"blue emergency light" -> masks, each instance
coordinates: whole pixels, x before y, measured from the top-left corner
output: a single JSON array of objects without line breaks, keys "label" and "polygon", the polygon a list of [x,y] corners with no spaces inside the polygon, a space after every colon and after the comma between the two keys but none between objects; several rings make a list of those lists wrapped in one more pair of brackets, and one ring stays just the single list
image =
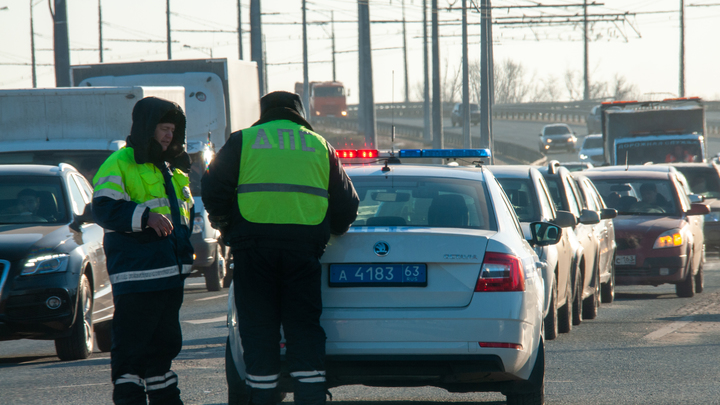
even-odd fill
[{"label": "blue emergency light", "polygon": [[404,149],[399,151],[399,157],[402,158],[487,158],[491,157],[491,153],[490,149]]}]

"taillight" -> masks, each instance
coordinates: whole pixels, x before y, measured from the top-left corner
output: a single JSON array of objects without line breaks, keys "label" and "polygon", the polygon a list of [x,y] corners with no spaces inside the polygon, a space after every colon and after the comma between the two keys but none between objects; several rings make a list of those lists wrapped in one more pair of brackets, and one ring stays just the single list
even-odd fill
[{"label": "taillight", "polygon": [[503,253],[493,252],[486,252],[481,269],[480,275],[477,281],[475,292],[525,291],[524,272],[520,259],[515,256]]}]

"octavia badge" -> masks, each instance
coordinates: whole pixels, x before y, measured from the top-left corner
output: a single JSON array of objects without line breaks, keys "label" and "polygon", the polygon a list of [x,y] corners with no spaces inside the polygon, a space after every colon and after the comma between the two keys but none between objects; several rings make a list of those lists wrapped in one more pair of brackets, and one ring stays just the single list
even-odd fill
[{"label": "octavia badge", "polygon": [[389,250],[389,245],[387,242],[381,241],[377,242],[374,246],[374,251],[377,256],[385,256],[388,254]]}]

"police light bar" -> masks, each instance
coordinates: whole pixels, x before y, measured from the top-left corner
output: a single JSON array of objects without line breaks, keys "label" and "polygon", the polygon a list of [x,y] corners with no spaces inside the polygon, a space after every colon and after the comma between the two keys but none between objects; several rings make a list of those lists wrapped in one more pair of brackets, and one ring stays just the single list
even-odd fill
[{"label": "police light bar", "polygon": [[490,149],[405,149],[399,151],[399,157],[402,158],[488,158],[492,156]]},{"label": "police light bar", "polygon": [[364,158],[370,159],[373,158],[378,158],[378,150],[365,149],[357,150],[346,150],[336,150],[336,154],[339,158],[343,159]]}]

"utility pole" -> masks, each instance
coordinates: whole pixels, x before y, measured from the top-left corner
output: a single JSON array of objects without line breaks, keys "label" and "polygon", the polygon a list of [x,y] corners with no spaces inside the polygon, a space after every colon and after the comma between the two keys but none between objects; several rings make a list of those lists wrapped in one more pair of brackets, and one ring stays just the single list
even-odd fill
[{"label": "utility pole", "polygon": [[308,121],[312,119],[312,113],[309,101],[309,91],[310,93],[309,84],[308,59],[307,28],[306,11],[306,0],[302,0],[302,15],[303,51],[303,94],[302,99],[306,113],[306,117]]},{"label": "utility pole", "polygon": [[432,124],[433,148],[438,149],[443,149],[443,138],[442,105],[441,95],[440,74],[439,40],[438,23],[438,0],[432,0],[431,21],[432,19],[432,63],[433,67],[432,100]]},{"label": "utility pole", "polygon": [[265,95],[265,66],[263,55],[263,48],[262,43],[263,41],[261,25],[261,0],[250,0],[251,48],[251,60],[257,62],[258,73],[259,91],[261,96]]},{"label": "utility pole", "polygon": [[588,42],[588,15],[587,0],[583,0],[584,17],[583,22],[584,28],[583,32],[584,52],[584,88],[583,99],[586,101],[590,100],[589,68],[589,62],[588,51],[589,47]]},{"label": "utility pole", "polygon": [[[480,120],[480,148],[488,148],[493,152],[492,119],[492,107],[494,95],[493,78],[492,30],[491,27],[491,7],[490,0],[481,0],[481,85],[480,108],[481,117]],[[490,162],[494,163],[494,157],[490,157]]]},{"label": "utility pole", "polygon": [[332,49],[332,72],[333,82],[337,81],[336,78],[336,53],[335,40],[334,17],[334,11],[331,10],[331,27],[332,33],[331,37]]},{"label": "utility pole", "polygon": [[467,0],[462,0],[462,81],[462,100],[463,144],[463,148],[471,148],[472,146],[470,127],[469,89],[469,71],[467,29]]},{"label": "utility pole", "polygon": [[237,5],[238,27],[238,42],[239,56],[239,60],[243,60],[243,48],[242,21],[241,14],[242,16],[241,5],[241,0],[237,0]]},{"label": "utility pole", "polygon": [[685,97],[685,30],[684,25],[685,21],[684,16],[684,0],[680,0],[680,52],[679,81],[679,90],[678,97]]},{"label": "utility pole", "polygon": [[98,0],[98,21],[99,43],[99,61],[101,64],[104,60],[103,56],[103,44],[102,23],[102,17],[101,0]]},{"label": "utility pole", "polygon": [[70,72],[69,74],[70,58],[66,0],[54,0],[55,9],[52,15],[54,22],[54,57],[55,67],[56,87],[70,87]]},{"label": "utility pole", "polygon": [[405,96],[405,103],[409,103],[409,90],[408,59],[407,36],[406,28],[405,5],[405,0],[402,0],[402,13],[403,19],[402,23],[403,33],[403,38],[404,60],[404,74]]},{"label": "utility pole", "polygon": [[377,148],[376,120],[375,118],[373,88],[371,43],[369,9],[369,0],[358,0],[358,5],[359,49],[359,63],[360,103],[359,108],[361,123],[361,128],[365,135],[365,142],[364,147],[369,148]]},{"label": "utility pole", "polygon": [[36,60],[35,53],[34,30],[33,7],[33,0],[30,0],[30,22],[31,44],[31,51],[32,73],[32,82],[33,88],[37,88]]},{"label": "utility pole", "polygon": [[167,52],[168,60],[172,60],[171,42],[172,43],[171,39],[171,35],[170,12],[170,0],[166,0],[166,12],[167,42]]},{"label": "utility pole", "polygon": [[427,27],[428,23],[427,18],[427,0],[423,0],[423,47],[424,69],[424,76],[423,83],[424,81],[423,98],[423,115],[424,119],[423,136],[424,141],[429,143],[432,140],[431,125],[430,96],[429,75],[429,65],[428,42],[428,32]]}]

